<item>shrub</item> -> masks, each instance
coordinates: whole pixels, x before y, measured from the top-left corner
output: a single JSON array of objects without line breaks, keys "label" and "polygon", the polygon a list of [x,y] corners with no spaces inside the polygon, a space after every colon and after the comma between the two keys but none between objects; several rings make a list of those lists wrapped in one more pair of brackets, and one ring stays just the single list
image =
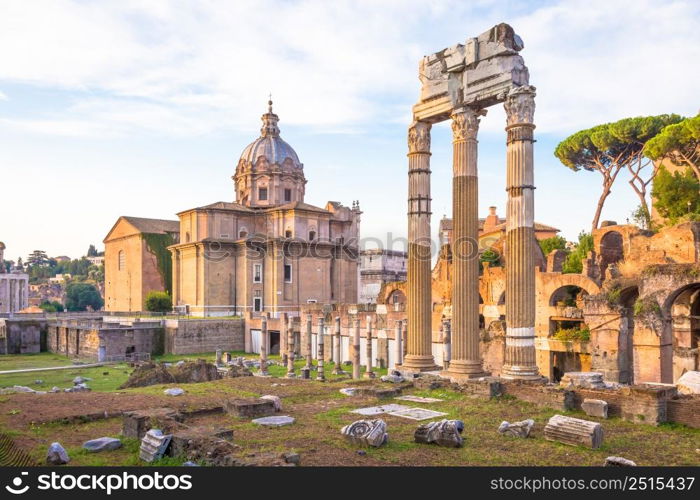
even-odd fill
[{"label": "shrub", "polygon": [[145,302],[146,311],[166,313],[172,311],[172,299],[168,293],[161,291],[152,291],[147,294]]},{"label": "shrub", "polygon": [[586,342],[590,340],[590,332],[589,327],[585,326],[582,328],[577,328],[561,329],[554,333],[553,338],[557,340],[564,341],[582,341]]}]

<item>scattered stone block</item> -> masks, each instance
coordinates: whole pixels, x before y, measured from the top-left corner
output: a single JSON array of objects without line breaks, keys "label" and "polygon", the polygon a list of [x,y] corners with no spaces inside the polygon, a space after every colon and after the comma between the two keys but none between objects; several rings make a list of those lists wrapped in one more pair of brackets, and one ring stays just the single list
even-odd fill
[{"label": "scattered stone block", "polygon": [[584,400],[581,406],[583,411],[589,416],[599,417],[606,419],[608,418],[608,404],[605,400],[591,399],[584,399]]},{"label": "scattered stone block", "polygon": [[235,365],[230,365],[226,374],[228,377],[233,378],[242,377],[253,376],[253,373],[246,367],[242,365],[237,365],[233,364]]},{"label": "scattered stone block", "polygon": [[292,417],[288,416],[269,416],[252,420],[253,423],[269,427],[279,427],[293,424],[296,420]]},{"label": "scattered stone block", "polygon": [[534,427],[535,421],[531,419],[527,419],[522,421],[511,423],[504,421],[499,425],[498,431],[500,434],[514,437],[525,438],[529,437],[532,429]]},{"label": "scattered stone block", "polygon": [[700,394],[700,371],[686,371],[678,380],[676,384],[678,393],[683,394]]},{"label": "scattered stone block", "polygon": [[157,408],[153,409],[123,412],[122,429],[122,435],[128,438],[132,438],[141,440],[149,429],[156,425],[162,429],[167,427],[170,431],[175,429],[179,422],[183,421],[183,416],[178,412],[171,408]]},{"label": "scattered stone block", "polygon": [[419,403],[429,403],[440,402],[445,401],[442,399],[416,396],[414,395],[407,395],[403,396],[399,396],[394,399],[409,401]]},{"label": "scattered stone block", "polygon": [[280,412],[282,409],[281,399],[277,396],[273,395],[262,395],[260,399],[268,400],[273,402],[275,412]]},{"label": "scattered stone block", "polygon": [[407,409],[403,409],[390,412],[391,415],[399,417],[418,421],[430,419],[439,417],[447,415],[447,413],[434,411],[432,410],[420,408],[409,408]]},{"label": "scattered stone block", "polygon": [[59,387],[55,386],[48,392],[53,393],[61,392],[61,389]]},{"label": "scattered stone block", "polygon": [[561,377],[560,385],[564,387],[570,387],[593,388],[601,389],[606,387],[605,383],[603,379],[603,374],[599,372],[567,372]]},{"label": "scattered stone block", "polygon": [[200,465],[194,462],[190,461],[187,461],[183,463],[182,466],[199,467]]},{"label": "scattered stone block", "polygon": [[380,380],[383,382],[397,383],[401,383],[405,381],[405,379],[398,370],[394,370],[389,374],[381,377]]},{"label": "scattered stone block", "polygon": [[38,379],[34,381],[34,384],[37,385],[43,385],[44,383],[44,381],[40,379]]},{"label": "scattered stone block", "polygon": [[398,404],[387,404],[387,405],[367,407],[354,410],[350,412],[366,416],[374,416],[386,413],[390,413],[396,411],[409,409],[410,407],[404,405]]},{"label": "scattered stone block", "polygon": [[412,380],[414,387],[422,389],[433,390],[441,388],[449,387],[451,383],[448,379],[444,379],[440,377],[435,375],[425,374],[421,374]]},{"label": "scattered stone block", "polygon": [[355,388],[343,388],[338,391],[341,393],[348,396],[355,396],[357,392],[357,389]]},{"label": "scattered stone block", "polygon": [[162,430],[158,429],[150,429],[144,436],[141,442],[139,459],[149,463],[163,457],[171,440],[172,435],[168,434],[163,434]]},{"label": "scattered stone block", "polygon": [[49,446],[46,459],[46,463],[53,465],[60,465],[67,464],[70,460],[69,456],[67,452],[58,442],[54,442]]},{"label": "scattered stone block", "polygon": [[300,463],[300,456],[298,453],[292,452],[287,452],[289,453],[284,453],[283,455],[285,462],[290,464],[299,465]]},{"label": "scattered stone block", "polygon": [[383,388],[363,387],[357,389],[356,394],[364,396],[376,397],[377,398],[394,398],[401,394],[401,387],[391,388]]},{"label": "scattered stone block", "polygon": [[605,459],[604,467],[625,467],[636,466],[636,462],[620,457],[614,456],[610,456]]},{"label": "scattered stone block", "polygon": [[310,371],[312,371],[308,368],[301,368],[300,373],[300,378],[308,380],[309,378],[310,380]]},{"label": "scattered stone block", "polygon": [[463,446],[464,441],[461,435],[464,428],[464,423],[460,420],[450,420],[444,419],[444,420],[422,424],[417,428],[414,434],[414,440],[418,443],[434,443],[440,446],[457,448]]},{"label": "scattered stone block", "polygon": [[174,396],[178,396],[184,394],[185,392],[183,389],[179,388],[170,388],[163,391],[167,395]]},{"label": "scattered stone block", "polygon": [[362,420],[356,421],[342,428],[340,433],[350,442],[357,445],[378,447],[384,445],[388,440],[388,436],[386,423],[380,419],[374,420]]},{"label": "scattered stone block", "polygon": [[89,452],[95,453],[97,452],[112,451],[117,449],[121,447],[122,445],[121,441],[118,439],[110,437],[104,437],[95,439],[83,443],[82,447]]},{"label": "scattered stone block", "polygon": [[253,398],[241,398],[227,401],[225,405],[226,412],[233,415],[246,418],[267,416],[275,413],[275,406],[273,401],[267,399]]},{"label": "scattered stone block", "polygon": [[599,448],[602,444],[603,440],[603,429],[600,423],[575,418],[562,415],[554,415],[548,422],[544,429],[544,435],[547,440],[560,442],[565,444],[576,445],[580,445],[595,449]]}]

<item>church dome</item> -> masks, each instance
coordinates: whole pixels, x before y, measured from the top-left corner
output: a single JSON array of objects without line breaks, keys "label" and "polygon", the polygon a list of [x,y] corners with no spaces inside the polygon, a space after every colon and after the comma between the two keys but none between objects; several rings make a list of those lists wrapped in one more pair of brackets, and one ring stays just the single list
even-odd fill
[{"label": "church dome", "polygon": [[297,202],[303,202],[306,182],[302,164],[293,148],[281,138],[278,124],[279,118],[272,110],[272,100],[268,104],[268,112],[262,115],[261,119],[263,123],[259,137],[245,148],[242,153],[233,177],[237,202],[247,207],[270,207]]},{"label": "church dome", "polygon": [[280,136],[280,131],[278,125],[279,117],[272,112],[272,101],[268,101],[268,113],[262,115],[263,125],[261,129],[261,136],[246,147],[242,152],[240,160],[249,164],[254,164],[258,161],[260,157],[264,157],[269,164],[283,164],[288,157],[295,166],[301,168],[302,165],[295,150],[286,142]]}]

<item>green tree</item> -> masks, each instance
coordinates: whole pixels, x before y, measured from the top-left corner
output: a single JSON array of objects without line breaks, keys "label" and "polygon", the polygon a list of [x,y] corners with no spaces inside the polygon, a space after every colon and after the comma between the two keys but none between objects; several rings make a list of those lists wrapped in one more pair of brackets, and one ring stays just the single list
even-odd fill
[{"label": "green tree", "polygon": [[85,311],[88,307],[96,311],[101,309],[104,303],[97,288],[93,285],[88,283],[71,282],[66,288],[66,309],[69,311]]},{"label": "green tree", "polygon": [[87,252],[87,256],[89,257],[93,257],[98,255],[98,253],[95,246],[92,244],[90,244]]},{"label": "green tree", "polygon": [[145,301],[145,307],[147,311],[156,312],[161,312],[166,313],[172,311],[172,301],[170,296],[168,293],[161,291],[152,291],[147,294]]},{"label": "green tree", "polygon": [[566,239],[561,236],[553,236],[553,237],[540,240],[538,242],[542,250],[545,257],[554,250],[557,249],[566,250]]},{"label": "green tree", "polygon": [[39,250],[35,250],[27,257],[27,264],[31,266],[36,266],[40,267],[47,266],[51,263],[45,251]]},{"label": "green tree", "polygon": [[698,181],[700,181],[700,114],[694,117],[687,118],[680,122],[666,126],[662,131],[646,143],[644,153],[653,160],[659,160],[668,159],[677,165],[691,168]]},{"label": "green tree", "polygon": [[562,273],[581,273],[583,269],[583,260],[587,258],[588,254],[593,248],[593,236],[589,233],[581,232],[578,237],[578,242],[573,249],[564,262],[562,268]]},{"label": "green tree", "polygon": [[669,224],[675,224],[685,219],[694,220],[700,219],[700,182],[691,168],[686,168],[685,172],[675,172],[671,174],[665,167],[661,167],[653,185],[652,194],[654,205],[659,214],[667,220]]},{"label": "green tree", "polygon": [[604,204],[621,170],[627,168],[631,175],[630,184],[640,199],[640,203],[647,206],[646,197],[647,187],[656,173],[654,163],[645,158],[643,151],[647,141],[653,138],[667,125],[678,122],[682,119],[677,115],[660,115],[646,117],[626,118],[613,123],[608,123],[577,132],[559,143],[554,152],[555,156],[566,166],[575,171],[583,170],[599,172],[603,179],[601,192],[591,226],[592,230],[597,229]]}]

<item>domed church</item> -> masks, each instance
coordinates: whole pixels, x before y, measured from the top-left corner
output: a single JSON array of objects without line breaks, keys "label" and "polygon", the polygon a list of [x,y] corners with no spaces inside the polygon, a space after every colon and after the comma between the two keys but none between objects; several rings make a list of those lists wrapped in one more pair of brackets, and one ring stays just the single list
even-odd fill
[{"label": "domed church", "polygon": [[301,304],[312,302],[325,303],[356,303],[358,299],[358,246],[361,211],[356,201],[349,208],[331,200],[323,208],[304,203],[306,180],[303,165],[294,149],[280,137],[279,118],[273,111],[269,100],[267,113],[263,114],[260,136],[243,150],[234,174],[235,203],[223,201],[179,212],[179,243],[168,247],[172,254],[172,296],[174,306],[195,315],[226,315],[250,312],[295,312]]}]

